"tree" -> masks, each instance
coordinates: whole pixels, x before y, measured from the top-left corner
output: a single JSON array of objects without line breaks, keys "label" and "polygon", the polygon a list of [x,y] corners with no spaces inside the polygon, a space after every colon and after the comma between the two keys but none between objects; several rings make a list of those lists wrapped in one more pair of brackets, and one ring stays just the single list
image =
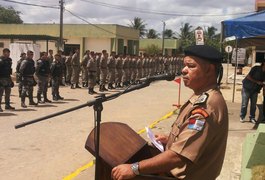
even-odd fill
[{"label": "tree", "polygon": [[146,37],[150,39],[158,39],[160,35],[157,31],[153,29],[149,29],[147,33],[146,32]]},{"label": "tree", "polygon": [[145,50],[146,54],[151,55],[159,54],[161,51],[161,49],[156,45],[152,44],[148,46],[147,46]]},{"label": "tree", "polygon": [[170,29],[166,29],[164,32],[164,38],[169,39],[175,38],[175,33]]},{"label": "tree", "polygon": [[185,23],[184,25],[182,24],[180,29],[180,33],[178,35],[181,42],[181,51],[195,42],[194,31],[193,29],[192,31],[192,27],[189,23]]},{"label": "tree", "polygon": [[139,30],[140,34],[140,37],[143,38],[146,32],[146,25],[142,19],[138,17],[135,17],[133,21],[131,21],[131,24],[129,26],[135,29]]},{"label": "tree", "polygon": [[213,37],[217,34],[215,34],[217,30],[218,29],[213,26],[209,27],[208,26],[206,31],[205,29],[205,35],[210,39],[215,38]]},{"label": "tree", "polygon": [[17,11],[12,7],[5,8],[5,7],[0,6],[0,23],[5,24],[19,24],[23,23],[23,22],[20,17],[20,13],[22,12]]}]

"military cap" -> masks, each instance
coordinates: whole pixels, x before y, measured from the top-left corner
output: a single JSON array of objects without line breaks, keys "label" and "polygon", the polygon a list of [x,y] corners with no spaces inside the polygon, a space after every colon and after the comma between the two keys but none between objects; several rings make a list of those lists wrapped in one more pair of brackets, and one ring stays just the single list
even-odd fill
[{"label": "military cap", "polygon": [[216,49],[210,46],[206,45],[192,45],[194,46],[190,46],[184,50],[185,56],[193,56],[198,57],[211,63],[221,63],[222,61],[222,54]]}]

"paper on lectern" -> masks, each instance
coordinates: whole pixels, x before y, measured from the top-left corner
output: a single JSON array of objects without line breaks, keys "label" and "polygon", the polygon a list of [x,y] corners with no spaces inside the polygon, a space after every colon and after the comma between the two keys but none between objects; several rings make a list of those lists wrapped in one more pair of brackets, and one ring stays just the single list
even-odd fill
[{"label": "paper on lectern", "polygon": [[164,152],[164,148],[161,142],[156,140],[155,137],[155,136],[149,127],[145,127],[147,134],[147,136],[154,145],[154,146],[160,150],[162,152]]}]

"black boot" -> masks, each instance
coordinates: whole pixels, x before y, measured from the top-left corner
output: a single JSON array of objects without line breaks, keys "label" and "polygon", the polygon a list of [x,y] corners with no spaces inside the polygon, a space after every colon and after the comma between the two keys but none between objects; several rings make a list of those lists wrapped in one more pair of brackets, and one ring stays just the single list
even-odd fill
[{"label": "black boot", "polygon": [[1,102],[0,104],[0,112],[3,112],[3,110],[1,106]]},{"label": "black boot", "polygon": [[39,104],[35,102],[34,103],[33,96],[32,95],[29,95],[29,105],[34,105],[35,106]]},{"label": "black boot", "polygon": [[15,108],[10,105],[10,102],[6,102],[5,107],[6,110],[15,110]]},{"label": "black boot", "polygon": [[43,94],[44,98],[44,102],[52,103],[51,102],[53,101],[50,101],[47,97],[47,93],[45,93]]},{"label": "black boot", "polygon": [[77,88],[81,88],[77,82],[75,87]]},{"label": "black boot", "polygon": [[115,88],[112,83],[110,85],[112,89],[116,89]]},{"label": "black boot", "polygon": [[25,96],[23,95],[21,95],[21,107],[23,108],[27,108],[26,104],[25,103]]},{"label": "black boot", "polygon": [[96,94],[98,93],[94,91],[94,88],[89,88],[89,92],[88,93],[92,95],[95,94]]},{"label": "black boot", "polygon": [[42,101],[41,98],[41,94],[39,92],[37,95],[37,103],[43,104],[44,103],[46,102],[44,101]]},{"label": "black boot", "polygon": [[82,82],[82,87],[85,87],[85,82]]},{"label": "black boot", "polygon": [[75,89],[76,88],[74,84],[71,84],[71,89]]},{"label": "black boot", "polygon": [[104,87],[106,86],[104,85],[102,85],[102,90],[104,91],[108,91],[108,89]]},{"label": "black boot", "polygon": [[59,92],[56,96],[58,100],[63,100],[64,98],[59,95]]}]

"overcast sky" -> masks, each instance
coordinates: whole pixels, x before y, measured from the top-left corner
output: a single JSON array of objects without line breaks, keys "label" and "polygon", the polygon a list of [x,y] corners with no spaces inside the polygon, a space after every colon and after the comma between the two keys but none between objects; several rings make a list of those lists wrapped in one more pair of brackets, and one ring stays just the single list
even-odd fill
[{"label": "overcast sky", "polygon": [[[200,26],[205,28],[209,26],[214,26],[219,29],[221,21],[247,15],[239,13],[251,12],[255,12],[255,0],[110,0],[65,0],[65,9],[69,10],[64,12],[64,23],[71,24],[89,23],[102,24],[118,24],[127,26],[134,17],[139,17],[145,21],[147,30],[152,28],[156,30],[161,34],[163,26],[162,20],[166,22],[166,29],[171,29],[175,32],[178,33],[182,23],[189,23],[194,27]],[[40,7],[29,6],[0,0],[0,4],[5,7],[10,6],[21,12],[21,17],[24,23],[59,23],[59,9],[46,8]],[[22,2],[55,7],[59,7],[59,0],[17,0],[18,2]],[[82,21],[68,12],[70,11],[74,14],[86,20],[87,22]],[[139,10],[146,12],[147,13],[140,13]]]}]

